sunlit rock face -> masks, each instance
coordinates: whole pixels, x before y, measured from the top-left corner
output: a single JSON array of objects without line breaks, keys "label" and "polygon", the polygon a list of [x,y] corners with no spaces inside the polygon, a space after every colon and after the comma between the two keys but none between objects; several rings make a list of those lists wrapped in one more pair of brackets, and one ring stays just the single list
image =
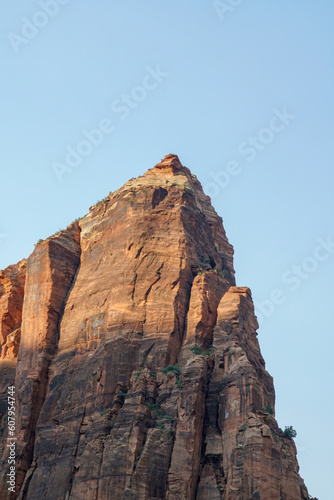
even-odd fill
[{"label": "sunlit rock face", "polygon": [[[235,285],[232,247],[228,241],[222,223],[197,179],[176,155],[169,154],[155,166],[90,208],[88,215],[36,246],[30,258],[0,273],[1,380],[5,381],[2,394],[2,470],[0,499],[157,500],[213,500],[298,500],[307,498],[307,491],[299,479],[295,445],[278,427],[275,418],[275,397],[272,379],[265,369],[256,334],[258,326],[249,289]],[[5,388],[15,379],[17,401],[17,492],[11,495],[6,486],[7,428],[4,406]],[[13,361],[8,372],[8,359]]]}]

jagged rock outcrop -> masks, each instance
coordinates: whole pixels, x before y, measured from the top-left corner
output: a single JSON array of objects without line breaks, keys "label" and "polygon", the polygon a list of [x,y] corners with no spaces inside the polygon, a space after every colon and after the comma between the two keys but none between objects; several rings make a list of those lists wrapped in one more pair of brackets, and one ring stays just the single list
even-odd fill
[{"label": "jagged rock outcrop", "polygon": [[[17,413],[17,489],[14,495],[6,489],[6,449],[3,453],[0,499],[55,500],[66,499],[111,500],[202,500],[206,499],[243,500],[299,500],[307,498],[307,489],[300,484],[294,443],[281,432],[274,417],[275,399],[272,377],[266,372],[256,336],[257,324],[249,288],[235,286],[232,246],[228,242],[222,223],[194,175],[173,155],[167,155],[159,164],[92,207],[88,215],[37,246],[27,262],[25,289],[17,302],[15,321],[1,330],[4,345],[9,332],[22,327],[16,371]],[[6,317],[6,306],[0,296],[0,320]],[[7,437],[4,425],[3,444]]]}]

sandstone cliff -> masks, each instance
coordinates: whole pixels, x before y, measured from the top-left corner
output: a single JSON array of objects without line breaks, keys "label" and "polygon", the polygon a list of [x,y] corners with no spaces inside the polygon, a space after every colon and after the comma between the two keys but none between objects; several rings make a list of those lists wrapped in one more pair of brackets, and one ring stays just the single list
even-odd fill
[{"label": "sandstone cliff", "polygon": [[[275,398],[272,378],[266,370],[257,339],[257,323],[249,288],[235,286],[232,246],[228,242],[222,223],[196,178],[174,155],[167,155],[159,164],[92,207],[88,215],[36,246],[29,259],[0,273],[1,396],[2,452],[1,499],[52,500],[70,499],[105,500],[194,500],[299,500],[309,498],[299,476],[294,442],[279,429],[274,416]],[[7,464],[6,387],[15,382],[17,400],[17,458],[16,495],[7,491]]]}]

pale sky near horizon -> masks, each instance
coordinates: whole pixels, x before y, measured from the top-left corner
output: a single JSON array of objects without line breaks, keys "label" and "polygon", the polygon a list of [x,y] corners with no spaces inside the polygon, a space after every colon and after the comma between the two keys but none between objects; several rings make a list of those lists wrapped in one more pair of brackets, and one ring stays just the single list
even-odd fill
[{"label": "pale sky near horizon", "polygon": [[21,0],[0,4],[2,77],[0,84],[1,106],[1,155],[0,270],[29,255],[38,239],[47,237],[89,211],[89,207],[132,177],[140,176],[168,153],[178,154],[181,162],[195,173],[223,219],[228,238],[235,248],[236,284],[250,286],[260,322],[259,339],[267,369],[274,378],[276,393],[276,417],[281,428],[291,424],[298,432],[296,440],[300,470],[311,495],[323,500],[331,500],[334,439],[332,431],[333,399],[333,342],[332,327],[334,256],[333,199],[333,34],[334,4],[328,0],[323,2],[276,0],[179,1],[89,0]]}]

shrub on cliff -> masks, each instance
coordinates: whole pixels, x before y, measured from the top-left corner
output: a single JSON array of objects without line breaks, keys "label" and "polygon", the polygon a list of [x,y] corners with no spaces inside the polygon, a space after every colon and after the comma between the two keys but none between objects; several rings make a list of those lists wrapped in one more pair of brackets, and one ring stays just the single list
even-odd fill
[{"label": "shrub on cliff", "polygon": [[173,365],[169,365],[161,370],[162,373],[166,373],[171,372],[175,373],[176,375],[180,375],[181,373],[181,371],[177,364]]},{"label": "shrub on cliff", "polygon": [[284,432],[285,437],[289,438],[287,439],[292,439],[296,437],[297,435],[297,433],[295,429],[294,430],[292,426],[286,426]]},{"label": "shrub on cliff", "polygon": [[271,414],[269,415],[273,415],[274,411],[273,413],[273,409],[270,404],[267,404],[267,406],[261,410],[264,411],[266,413]]}]

